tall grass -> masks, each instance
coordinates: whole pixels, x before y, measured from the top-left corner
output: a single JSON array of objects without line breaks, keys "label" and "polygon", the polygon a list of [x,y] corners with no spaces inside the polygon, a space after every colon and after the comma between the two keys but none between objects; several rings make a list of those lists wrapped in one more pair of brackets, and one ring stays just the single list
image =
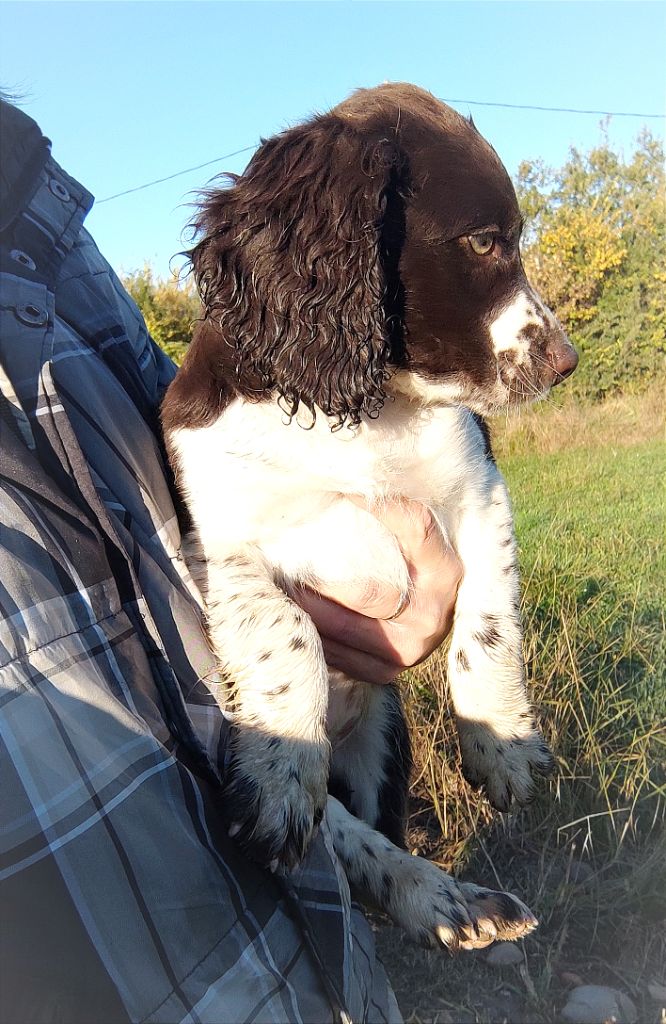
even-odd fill
[{"label": "tall grass", "polygon": [[550,1020],[557,1000],[557,971],[583,959],[589,980],[621,979],[639,1000],[645,984],[666,961],[666,939],[655,921],[666,914],[666,555],[665,453],[662,437],[663,393],[653,392],[588,408],[570,405],[529,410],[518,419],[496,425],[496,448],[514,503],[523,579],[523,614],[530,691],[558,765],[557,777],[542,786],[533,806],[516,814],[500,816],[462,781],[441,653],[407,676],[407,703],[417,761],[413,790],[412,844],[450,868],[513,889],[535,908],[543,923],[531,944],[537,967],[526,993],[535,1020]]}]

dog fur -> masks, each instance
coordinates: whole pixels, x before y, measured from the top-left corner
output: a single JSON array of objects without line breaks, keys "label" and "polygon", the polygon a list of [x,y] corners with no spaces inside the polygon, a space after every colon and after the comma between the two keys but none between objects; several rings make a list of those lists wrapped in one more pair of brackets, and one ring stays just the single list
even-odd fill
[{"label": "dog fur", "polygon": [[466,777],[501,810],[530,799],[536,777],[549,771],[553,761],[533,718],[526,691],[519,606],[519,582],[510,502],[481,417],[543,394],[575,368],[577,357],[558,323],[525,278],[518,249],[522,222],[511,182],[499,158],[472,123],[414,85],[387,85],[358,92],[340,106],[263,143],[242,175],[205,196],[197,224],[200,240],[190,255],[206,312],[162,409],[167,449],[193,525],[184,542],[184,554],[202,593],[211,644],[230,687],[235,719],[233,755],[225,792],[234,836],[256,858],[289,866],[300,860],[325,809],[349,880],[421,941],[467,947],[524,934],[537,923],[517,897],[456,882],[433,865],[403,852],[405,804],[411,757],[398,689],[351,680],[328,669],[316,628],[294,598],[302,586],[378,581],[409,595],[409,574],[394,536],[353,499],[363,497],[371,510],[388,499],[407,498],[425,504],[464,565],[447,665]]}]

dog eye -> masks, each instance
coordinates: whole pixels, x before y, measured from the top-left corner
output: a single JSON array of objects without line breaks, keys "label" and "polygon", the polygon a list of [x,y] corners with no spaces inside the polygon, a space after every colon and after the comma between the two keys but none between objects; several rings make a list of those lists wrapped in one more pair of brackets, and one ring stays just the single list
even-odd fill
[{"label": "dog eye", "polygon": [[479,255],[488,255],[494,248],[496,241],[496,235],[489,232],[483,232],[483,233],[467,236],[467,239],[473,251]]}]

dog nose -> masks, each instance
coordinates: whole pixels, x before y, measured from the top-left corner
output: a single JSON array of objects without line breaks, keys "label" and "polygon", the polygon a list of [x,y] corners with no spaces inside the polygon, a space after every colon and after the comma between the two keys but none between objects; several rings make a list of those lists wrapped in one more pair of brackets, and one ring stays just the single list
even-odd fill
[{"label": "dog nose", "polygon": [[556,375],[553,384],[559,383],[573,373],[577,366],[579,359],[578,354],[565,335],[561,334],[549,342],[546,347],[546,353],[548,360]]}]

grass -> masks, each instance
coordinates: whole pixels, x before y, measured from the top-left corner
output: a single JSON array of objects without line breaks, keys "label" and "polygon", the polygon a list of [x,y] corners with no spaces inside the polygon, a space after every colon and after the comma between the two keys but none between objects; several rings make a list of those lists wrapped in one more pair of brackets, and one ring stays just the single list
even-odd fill
[{"label": "grass", "polygon": [[530,687],[545,732],[558,761],[558,773],[529,809],[500,817],[466,785],[460,776],[441,653],[407,676],[408,707],[418,766],[413,786],[412,847],[456,873],[517,892],[538,914],[542,926],[524,944],[525,962],[517,968],[489,968],[481,953],[449,962],[405,947],[385,932],[379,940],[406,1017],[418,1021],[555,1021],[569,986],[577,980],[620,987],[637,1003],[641,1021],[659,1021],[659,1007],[652,1002],[647,986],[663,979],[666,953],[666,630],[664,594],[666,590],[666,460],[662,435],[663,394],[655,391],[593,407],[569,406],[535,408],[496,428],[498,457],[514,502],[523,578],[523,616]]}]

